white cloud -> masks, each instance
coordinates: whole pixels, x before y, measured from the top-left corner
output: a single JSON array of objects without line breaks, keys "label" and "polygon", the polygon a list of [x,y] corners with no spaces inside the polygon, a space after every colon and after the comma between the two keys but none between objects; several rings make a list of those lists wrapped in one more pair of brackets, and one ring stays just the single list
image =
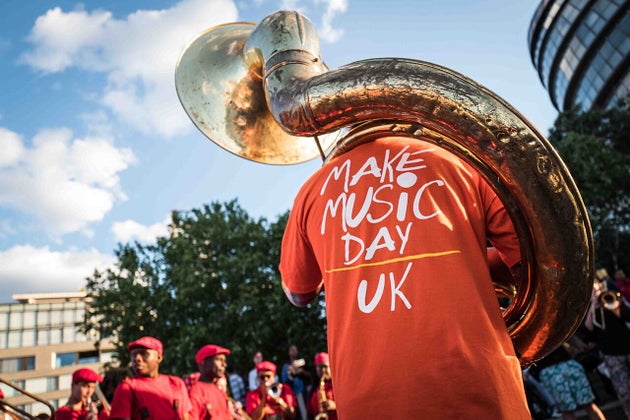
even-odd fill
[{"label": "white cloud", "polygon": [[[38,221],[42,229],[54,234],[62,234],[82,230],[89,234],[85,229],[89,223],[101,220],[111,209],[115,201],[126,199],[119,186],[119,173],[135,162],[135,157],[129,149],[116,148],[109,138],[102,137],[74,138],[71,130],[64,128],[41,130],[32,140],[32,147],[27,148],[21,140],[13,148],[20,151],[12,160],[10,165],[0,166],[0,206],[16,209],[28,214]],[[0,143],[14,143],[18,135],[5,129],[0,129]]]},{"label": "white cloud", "polygon": [[146,134],[173,136],[192,127],[177,99],[173,80],[176,62],[184,47],[201,32],[211,26],[237,20],[237,9],[231,0],[184,0],[169,9],[136,11],[123,19],[115,19],[110,12],[100,10],[92,11],[78,10],[66,12],[56,7],[38,18],[28,37],[34,48],[22,56],[22,61],[43,72],[58,72],[70,67],[75,67],[88,71],[99,71],[107,74],[108,84],[101,96],[103,102],[117,117]]},{"label": "white cloud", "polygon": [[322,39],[332,43],[337,41],[343,36],[343,30],[334,28],[332,24],[333,19],[337,16],[337,14],[345,12],[348,6],[348,0],[315,0],[316,3],[324,3],[326,6],[326,10],[322,18],[321,23],[318,29],[318,34]]},{"label": "white cloud", "polygon": [[168,225],[170,224],[171,220],[170,216],[164,220],[149,226],[144,225],[132,220],[127,220],[123,222],[115,222],[112,226],[112,231],[117,242],[126,243],[133,241],[137,241],[147,243],[155,242],[157,237],[168,235]]},{"label": "white cloud", "polygon": [[80,251],[75,250],[57,251],[52,251],[47,247],[38,248],[28,245],[20,245],[0,252],[0,287],[6,294],[41,292],[71,292],[78,291],[85,286],[85,278],[92,275],[96,268],[101,271],[108,267],[112,267],[116,260],[114,256],[100,253],[96,250]]},{"label": "white cloud", "polygon": [[21,139],[19,135],[0,126],[0,168],[14,165],[18,162],[24,151]]}]

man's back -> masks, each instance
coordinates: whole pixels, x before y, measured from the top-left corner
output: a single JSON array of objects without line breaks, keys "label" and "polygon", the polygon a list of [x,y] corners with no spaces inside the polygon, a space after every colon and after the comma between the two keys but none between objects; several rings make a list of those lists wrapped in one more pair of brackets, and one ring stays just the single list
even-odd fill
[{"label": "man's back", "polygon": [[498,306],[486,260],[486,239],[492,240],[508,267],[519,262],[518,243],[508,216],[498,198],[473,169],[435,146],[415,140],[387,138],[358,146],[323,167],[305,184],[295,201],[284,238],[280,268],[289,297],[296,303],[312,297],[322,278],[325,284],[331,364],[340,416],[351,418],[401,418],[405,416],[446,417],[527,418],[528,414],[518,362]]}]

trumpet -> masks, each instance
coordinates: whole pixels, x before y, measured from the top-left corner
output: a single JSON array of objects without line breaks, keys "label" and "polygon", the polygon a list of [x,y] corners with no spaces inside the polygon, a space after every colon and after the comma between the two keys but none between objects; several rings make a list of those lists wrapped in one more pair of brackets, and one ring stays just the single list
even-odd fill
[{"label": "trumpet", "polygon": [[[598,308],[593,305],[591,305],[593,324],[604,331],[606,328],[604,310],[615,311],[621,306],[621,295],[619,292],[612,290],[608,290],[606,279],[602,281],[596,279],[594,285],[594,294],[599,290],[600,294],[597,298],[599,304]],[[600,313],[601,325],[597,320],[595,313],[596,309],[599,309]]]}]

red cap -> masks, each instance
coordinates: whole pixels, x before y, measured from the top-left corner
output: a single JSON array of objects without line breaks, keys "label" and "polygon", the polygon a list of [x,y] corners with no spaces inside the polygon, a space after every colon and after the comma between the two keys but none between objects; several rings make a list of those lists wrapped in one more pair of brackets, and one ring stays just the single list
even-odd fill
[{"label": "red cap", "polygon": [[128,344],[127,349],[130,351],[135,348],[140,347],[155,350],[161,355],[163,354],[163,346],[161,341],[153,337],[148,336],[144,336]]},{"label": "red cap", "polygon": [[99,383],[103,381],[103,377],[96,372],[88,368],[82,368],[75,371],[72,376],[72,383],[83,382],[99,382]]},{"label": "red cap", "polygon": [[264,361],[262,362],[257,364],[256,366],[256,370],[257,372],[264,371],[271,371],[276,374],[276,369],[277,369],[275,364],[269,361]]},{"label": "red cap", "polygon": [[317,353],[314,360],[314,363],[316,366],[320,364],[321,363],[329,364],[329,358],[328,353],[324,352],[319,352],[321,353]]},{"label": "red cap", "polygon": [[216,355],[223,354],[228,355],[230,354],[230,350],[213,344],[209,344],[202,347],[197,353],[195,358],[197,364],[199,364],[208,357],[212,357]]}]

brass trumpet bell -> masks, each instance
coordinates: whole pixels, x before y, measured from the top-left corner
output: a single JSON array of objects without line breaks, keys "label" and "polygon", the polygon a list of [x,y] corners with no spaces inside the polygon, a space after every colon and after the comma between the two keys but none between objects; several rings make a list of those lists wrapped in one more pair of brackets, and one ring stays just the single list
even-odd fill
[{"label": "brass trumpet bell", "polygon": [[[175,79],[176,88],[181,104],[195,125],[203,134],[225,150],[249,160],[270,164],[293,164],[308,161],[322,154],[313,138],[297,137],[287,133],[273,118],[267,105],[260,76],[249,68],[243,55],[243,47],[248,37],[255,27],[254,23],[234,23],[214,27],[202,33],[185,48],[177,63]],[[318,136],[322,149],[327,149],[337,139],[335,134]]]}]

